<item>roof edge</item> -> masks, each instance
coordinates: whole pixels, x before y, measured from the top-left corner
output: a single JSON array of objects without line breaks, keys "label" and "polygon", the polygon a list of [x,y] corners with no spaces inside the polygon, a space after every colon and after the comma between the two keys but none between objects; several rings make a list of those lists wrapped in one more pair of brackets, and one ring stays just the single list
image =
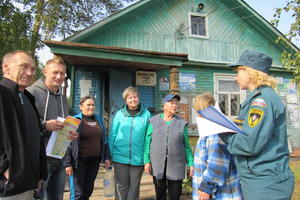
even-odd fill
[{"label": "roof edge", "polygon": [[151,51],[135,49],[119,47],[108,46],[93,44],[82,43],[76,42],[60,41],[48,40],[44,40],[43,43],[50,47],[51,46],[62,46],[69,47],[82,48],[95,49],[108,51],[121,52],[128,53],[143,54],[159,56],[163,56],[175,58],[184,60],[188,60],[188,54],[176,53],[159,52],[155,51]]}]

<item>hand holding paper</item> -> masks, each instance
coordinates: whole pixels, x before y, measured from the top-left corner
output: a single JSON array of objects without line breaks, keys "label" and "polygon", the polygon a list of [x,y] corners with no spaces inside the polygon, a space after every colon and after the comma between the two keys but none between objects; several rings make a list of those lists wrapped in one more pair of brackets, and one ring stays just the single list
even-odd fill
[{"label": "hand holding paper", "polygon": [[56,132],[52,132],[50,139],[47,146],[46,151],[47,156],[53,157],[55,158],[62,159],[71,141],[69,140],[70,134],[70,132],[75,132],[80,124],[80,120],[76,118],[69,116],[65,118],[65,119],[60,117],[59,116],[57,120],[63,122],[64,126],[61,130]]}]

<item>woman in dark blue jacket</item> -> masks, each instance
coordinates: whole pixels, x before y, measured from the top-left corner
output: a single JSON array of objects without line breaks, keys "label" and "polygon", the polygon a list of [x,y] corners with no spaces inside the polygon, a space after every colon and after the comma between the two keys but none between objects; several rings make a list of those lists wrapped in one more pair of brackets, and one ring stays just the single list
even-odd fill
[{"label": "woman in dark blue jacket", "polygon": [[105,128],[103,124],[102,120],[98,119],[94,114],[95,106],[94,98],[88,95],[82,98],[80,102],[80,109],[82,112],[74,116],[75,117],[81,120],[81,122],[77,131],[79,133],[79,137],[75,141],[71,142],[65,157],[66,174],[70,177],[70,200],[88,200],[91,195],[93,191],[94,182],[96,178],[98,171],[100,162],[105,160],[106,167],[109,167],[110,163],[110,154],[105,132]]}]

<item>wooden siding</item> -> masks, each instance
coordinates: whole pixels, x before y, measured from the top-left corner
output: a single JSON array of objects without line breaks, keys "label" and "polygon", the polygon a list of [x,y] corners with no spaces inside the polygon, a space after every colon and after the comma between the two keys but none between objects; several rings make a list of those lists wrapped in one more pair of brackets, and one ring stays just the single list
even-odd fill
[{"label": "wooden siding", "polygon": [[[252,49],[264,52],[274,58],[274,65],[280,66],[280,52],[275,46],[275,41],[270,43],[268,39],[263,37],[254,27],[250,27],[245,21],[235,14],[233,10],[220,1],[210,0],[203,0],[205,7],[203,11],[199,12],[201,14],[209,14],[208,21],[209,38],[205,39],[189,37],[188,12],[197,12],[196,7],[199,1],[189,0],[160,0],[159,3],[155,3],[148,4],[148,9],[140,10],[133,15],[133,13],[127,18],[117,20],[101,28],[101,31],[96,32],[81,42],[138,49],[153,51],[169,52],[176,53],[188,53],[190,60],[199,61],[229,63],[237,60],[241,52],[245,49]],[[177,35],[179,31],[183,35]]]}]

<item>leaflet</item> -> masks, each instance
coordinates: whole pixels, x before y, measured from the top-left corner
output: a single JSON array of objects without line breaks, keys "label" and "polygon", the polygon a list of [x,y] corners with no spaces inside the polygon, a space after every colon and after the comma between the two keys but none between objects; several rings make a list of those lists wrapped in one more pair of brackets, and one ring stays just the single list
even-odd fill
[{"label": "leaflet", "polygon": [[63,122],[64,126],[63,130],[57,131],[53,131],[47,145],[46,150],[46,155],[52,157],[56,158],[61,159],[63,158],[68,147],[71,141],[68,139],[69,135],[69,132],[74,131],[76,131],[80,123],[80,120],[76,118],[69,116],[65,118],[58,117],[57,120]]},{"label": "leaflet", "polygon": [[203,137],[216,134],[228,132],[229,133],[239,133],[243,134],[242,130],[237,126],[229,119],[217,108],[213,106],[210,106],[205,109],[196,111],[203,117],[197,117],[196,119],[199,135],[199,136]]}]

